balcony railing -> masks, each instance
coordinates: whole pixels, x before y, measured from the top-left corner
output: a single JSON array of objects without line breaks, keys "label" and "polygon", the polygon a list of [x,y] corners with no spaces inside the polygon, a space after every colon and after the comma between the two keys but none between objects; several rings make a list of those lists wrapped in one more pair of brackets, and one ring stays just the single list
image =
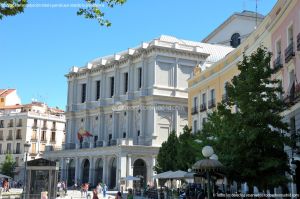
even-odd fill
[{"label": "balcony railing", "polygon": [[193,115],[198,113],[198,107],[196,106],[194,107],[192,107],[191,112],[192,116]]},{"label": "balcony railing", "polygon": [[17,135],[16,138],[17,139],[22,139],[22,136],[21,135]]},{"label": "balcony railing", "polygon": [[300,84],[295,84],[295,82],[294,82],[289,92],[288,93],[284,98],[284,102],[287,106],[291,106],[295,104],[295,103],[299,101],[300,97]]},{"label": "balcony railing", "polygon": [[274,60],[273,65],[273,67],[275,71],[276,71],[280,70],[283,66],[281,58],[281,56],[279,56]]},{"label": "balcony railing", "polygon": [[37,129],[37,127],[38,129],[37,124],[33,124],[32,128],[35,129]]},{"label": "balcony railing", "polygon": [[215,98],[208,101],[208,108],[210,109],[216,106]]},{"label": "balcony railing", "polygon": [[200,112],[206,111],[207,110],[206,103],[204,103],[200,105]]},{"label": "balcony railing", "polygon": [[297,51],[300,51],[300,32],[297,36]]},{"label": "balcony railing", "polygon": [[294,57],[292,56],[296,56],[295,55],[293,44],[293,40],[285,50],[285,63],[287,63]]}]

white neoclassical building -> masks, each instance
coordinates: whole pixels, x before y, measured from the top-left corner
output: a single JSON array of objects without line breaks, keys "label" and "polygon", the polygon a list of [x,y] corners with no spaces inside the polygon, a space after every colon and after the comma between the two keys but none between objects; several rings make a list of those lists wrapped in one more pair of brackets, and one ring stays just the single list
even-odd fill
[{"label": "white neoclassical building", "polygon": [[[66,127],[67,135],[64,150],[50,151],[45,154],[47,158],[60,161],[62,179],[68,179],[68,184],[88,182],[94,185],[100,181],[106,183],[110,189],[116,189],[125,188],[133,185],[121,179],[127,176],[143,176],[143,183],[151,183],[157,154],[162,142],[166,141],[171,131],[181,132],[183,127],[188,124],[187,117],[187,81],[195,66],[208,67],[231,51],[232,47],[208,44],[178,39],[174,37],[164,35],[151,41],[117,54],[92,60],[84,68],[73,67],[66,76],[68,80],[68,97],[66,115]],[[80,142],[77,135],[80,129],[84,129],[92,134],[92,137],[86,137]]]}]

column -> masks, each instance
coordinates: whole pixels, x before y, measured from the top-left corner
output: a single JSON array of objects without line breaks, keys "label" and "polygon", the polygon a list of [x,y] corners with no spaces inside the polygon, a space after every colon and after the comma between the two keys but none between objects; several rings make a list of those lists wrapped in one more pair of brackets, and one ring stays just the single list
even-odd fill
[{"label": "column", "polygon": [[66,175],[66,171],[65,167],[66,167],[65,163],[65,159],[63,158],[61,158],[60,161],[60,166],[61,170],[60,177],[61,180],[64,180]]},{"label": "column", "polygon": [[[132,162],[132,158],[131,154],[128,154],[127,157],[127,176],[133,176],[133,171]],[[127,184],[126,185],[127,190],[129,188],[133,188],[133,182],[131,181],[126,181]]]},{"label": "column", "polygon": [[108,166],[107,157],[105,156],[102,157],[103,161],[103,183],[108,184],[108,174],[107,176],[108,172]]},{"label": "column", "polygon": [[178,58],[176,58],[175,66],[174,71],[174,75],[173,73],[174,77],[174,88],[177,88],[178,84],[177,85],[178,81],[177,83],[178,71],[179,63],[178,62]]},{"label": "column", "polygon": [[86,102],[94,101],[92,99],[92,83],[90,74],[88,73],[87,79],[86,94]]},{"label": "column", "polygon": [[133,125],[132,127],[133,123],[132,120],[133,114],[133,110],[128,110],[127,113],[127,122],[126,131],[128,135],[127,138],[132,139],[133,139]]},{"label": "column", "polygon": [[105,114],[102,112],[101,111],[99,118],[100,122],[100,126],[98,127],[100,128],[98,132],[99,133],[98,136],[98,140],[104,140],[105,138],[105,134],[104,136],[105,130]]},{"label": "column", "polygon": [[154,175],[153,169],[156,164],[156,157],[154,154],[152,157],[152,161],[150,165],[148,178],[152,183],[153,181],[153,173]]},{"label": "column", "polygon": [[[141,111],[140,114],[140,132],[139,141],[139,145],[144,145],[145,133],[146,120],[146,110],[143,109],[143,108],[139,111]],[[141,104],[141,106],[144,106],[144,104]]]},{"label": "column", "polygon": [[92,186],[94,182],[94,158],[93,157],[89,157],[90,164],[89,173],[89,182]]},{"label": "column", "polygon": [[118,138],[118,134],[119,120],[119,114],[115,112],[113,112],[112,115],[112,125],[113,123],[112,130],[112,139],[116,139]]},{"label": "column", "polygon": [[178,135],[182,132],[182,128],[181,130],[180,127],[179,120],[180,122],[179,117],[178,110],[177,107],[174,111],[174,117],[173,126],[173,130],[175,130],[177,135],[180,136]]},{"label": "column", "polygon": [[81,179],[80,172],[81,174],[80,160],[77,156],[75,159],[75,181],[77,184],[77,186],[80,182],[81,180],[80,177]]}]

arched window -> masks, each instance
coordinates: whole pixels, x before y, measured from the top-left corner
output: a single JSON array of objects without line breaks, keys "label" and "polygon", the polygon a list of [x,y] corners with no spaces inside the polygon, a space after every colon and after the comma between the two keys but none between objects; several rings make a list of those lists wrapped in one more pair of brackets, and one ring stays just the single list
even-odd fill
[{"label": "arched window", "polygon": [[241,41],[240,38],[240,34],[238,33],[234,33],[231,37],[230,45],[235,48],[240,45]]}]

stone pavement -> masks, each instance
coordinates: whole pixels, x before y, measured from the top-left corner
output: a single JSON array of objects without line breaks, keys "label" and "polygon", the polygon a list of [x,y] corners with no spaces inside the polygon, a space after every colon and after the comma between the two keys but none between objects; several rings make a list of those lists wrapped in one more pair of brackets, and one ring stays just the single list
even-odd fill
[{"label": "stone pavement", "polygon": [[[88,191],[88,194],[90,197],[81,196],[81,192],[78,190],[68,190],[66,196],[57,197],[57,199],[92,199],[93,193],[92,195],[92,191]],[[115,191],[108,191],[105,198],[104,198],[102,194],[100,194],[98,195],[99,199],[112,199],[116,198],[114,197],[116,193]]]}]

